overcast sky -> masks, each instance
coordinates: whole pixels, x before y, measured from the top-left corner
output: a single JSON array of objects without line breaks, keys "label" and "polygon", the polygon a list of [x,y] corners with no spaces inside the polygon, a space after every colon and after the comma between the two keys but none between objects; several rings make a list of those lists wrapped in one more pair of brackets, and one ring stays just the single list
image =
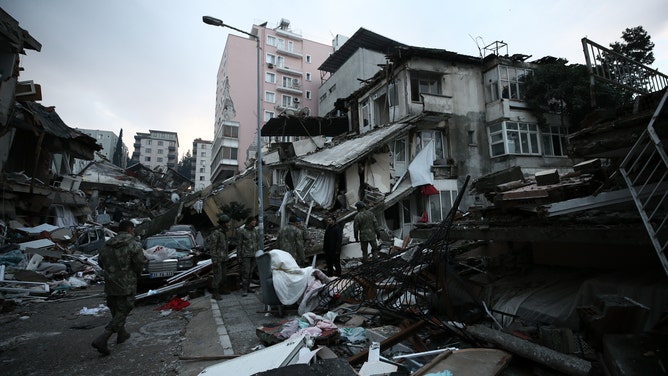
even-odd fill
[{"label": "overcast sky", "polygon": [[191,149],[193,138],[213,139],[216,75],[227,35],[234,30],[206,25],[201,21],[204,15],[213,16],[238,29],[250,31],[252,25],[267,21],[269,26],[276,26],[282,18],[288,19],[293,31],[301,33],[304,38],[330,45],[335,34],[350,36],[361,27],[408,45],[444,49],[466,55],[479,56],[481,48],[497,40],[508,44],[508,53],[531,55],[530,61],[547,55],[566,58],[572,63],[584,63],[581,41],[583,37],[605,46],[619,40],[624,29],[641,25],[652,36],[656,61],[652,67],[668,73],[668,0],[570,0],[532,1],[368,0],[304,1],[136,0],[0,0],[0,6],[43,45],[41,52],[29,50],[22,58],[21,80],[32,80],[42,85],[43,105],[53,107],[68,126],[78,128],[110,130],[117,134],[123,129],[125,142],[131,153],[135,133],[155,129],[179,132],[180,155]]}]

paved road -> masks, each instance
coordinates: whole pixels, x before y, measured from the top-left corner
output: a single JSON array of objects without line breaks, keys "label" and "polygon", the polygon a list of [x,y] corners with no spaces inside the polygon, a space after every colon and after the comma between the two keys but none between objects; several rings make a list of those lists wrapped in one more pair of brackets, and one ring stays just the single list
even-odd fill
[{"label": "paved road", "polygon": [[256,326],[284,319],[263,312],[264,308],[258,295],[252,294],[244,297],[237,293],[227,295],[219,302],[211,299],[209,294],[189,299],[190,306],[177,311],[156,310],[166,301],[139,302],[128,319],[127,328],[133,335],[127,342],[117,345],[113,336],[110,342],[111,356],[102,356],[90,346],[90,342],[100,333],[110,318],[109,311],[102,310],[96,315],[87,314],[104,305],[103,286],[98,285],[79,290],[73,290],[61,299],[41,302],[27,301],[15,306],[8,301],[2,302],[3,311],[0,315],[0,367],[3,375],[144,375],[196,375],[204,368],[221,360],[181,360],[184,356],[198,358],[229,354],[244,354],[261,344],[255,333]]}]

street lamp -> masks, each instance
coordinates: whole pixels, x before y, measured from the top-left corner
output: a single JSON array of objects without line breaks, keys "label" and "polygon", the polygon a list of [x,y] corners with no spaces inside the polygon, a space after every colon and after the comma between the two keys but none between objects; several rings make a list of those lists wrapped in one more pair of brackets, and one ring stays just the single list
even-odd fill
[{"label": "street lamp", "polygon": [[259,250],[264,250],[264,218],[263,201],[262,178],[262,153],[261,130],[261,94],[260,81],[261,77],[260,72],[260,40],[259,36],[247,32],[231,26],[224,24],[222,20],[209,16],[203,16],[202,19],[204,23],[215,26],[226,27],[247,35],[255,39],[257,43],[257,128],[257,167],[258,205],[258,226]]}]

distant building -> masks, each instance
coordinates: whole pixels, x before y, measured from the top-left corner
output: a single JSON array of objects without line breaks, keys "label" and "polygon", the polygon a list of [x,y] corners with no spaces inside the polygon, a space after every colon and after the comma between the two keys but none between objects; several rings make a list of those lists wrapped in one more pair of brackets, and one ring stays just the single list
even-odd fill
[{"label": "distant building", "polygon": [[[116,147],[118,143],[118,137],[114,132],[110,131],[87,129],[81,129],[77,128],[77,130],[96,139],[98,144],[103,148],[97,153],[94,159],[99,160],[101,155],[108,159],[111,162],[113,162],[114,155],[116,152]],[[120,167],[124,168],[127,167],[129,149],[122,141],[121,162]]]},{"label": "distant building", "polygon": [[[229,34],[218,71],[212,163],[211,168],[211,182],[219,182],[245,169],[255,159],[257,139],[257,58],[257,41],[253,38]],[[276,28],[268,28],[265,24],[252,26],[251,34],[259,36],[261,52],[261,78],[260,87],[262,124],[285,111],[290,111],[314,114],[318,113],[317,91],[320,85],[318,67],[332,52],[332,46],[304,39],[301,34],[293,31],[288,20],[283,19]],[[283,137],[280,141],[292,141],[293,138]],[[262,143],[269,141],[266,137]]]},{"label": "distant building", "polygon": [[210,185],[211,169],[212,141],[208,141],[198,138],[193,141],[193,150],[192,155],[194,159],[192,166],[191,175],[194,181],[194,191],[199,191]]},{"label": "distant building", "polygon": [[158,166],[165,166],[171,168],[176,168],[178,161],[178,146],[179,148],[178,136],[176,132],[149,130],[149,133],[145,133],[139,132],[135,135],[134,150],[132,155],[131,164],[140,163],[145,166],[153,169]]}]

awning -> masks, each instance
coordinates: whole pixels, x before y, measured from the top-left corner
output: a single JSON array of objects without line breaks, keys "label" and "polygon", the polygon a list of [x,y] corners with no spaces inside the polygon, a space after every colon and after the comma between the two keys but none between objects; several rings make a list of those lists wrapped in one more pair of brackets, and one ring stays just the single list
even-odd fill
[{"label": "awning", "polygon": [[307,137],[320,135],[330,137],[334,137],[344,133],[348,132],[348,121],[347,117],[322,118],[318,117],[283,116],[272,118],[261,128],[261,136],[294,136]]},{"label": "awning", "polygon": [[415,191],[417,187],[413,187],[409,178],[404,178],[399,184],[397,188],[386,196],[384,202],[385,207],[388,208],[392,206],[401,200],[407,197]]}]

